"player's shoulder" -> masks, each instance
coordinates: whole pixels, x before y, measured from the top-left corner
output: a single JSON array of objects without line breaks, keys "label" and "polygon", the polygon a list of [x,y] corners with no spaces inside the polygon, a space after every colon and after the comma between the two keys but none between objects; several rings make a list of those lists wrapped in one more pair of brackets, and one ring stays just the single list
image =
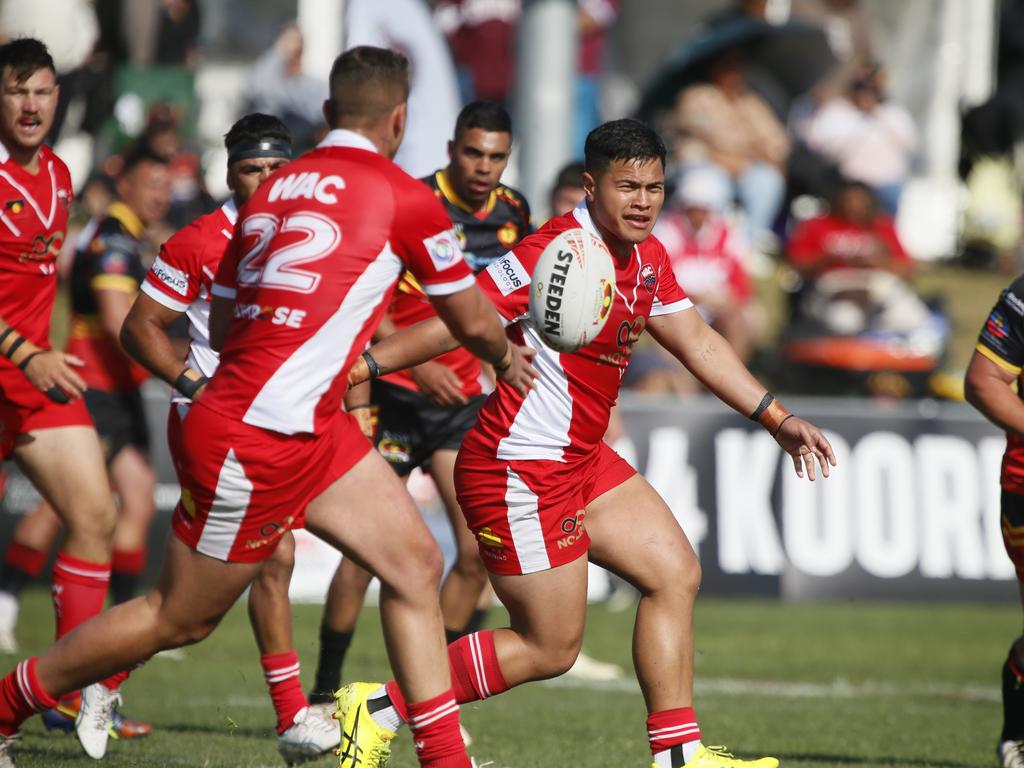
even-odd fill
[{"label": "player's shoulder", "polygon": [[1024,274],[1021,274],[1003,290],[1000,297],[1000,301],[1010,309],[1019,318],[1024,318]]},{"label": "player's shoulder", "polygon": [[198,217],[188,224],[176,231],[163,245],[163,249],[167,251],[177,251],[202,252],[215,243],[228,240],[232,233],[233,224],[221,207],[214,211]]},{"label": "player's shoulder", "polygon": [[668,253],[662,241],[652,232],[648,237],[639,244],[638,248],[641,258],[663,259],[668,260]]},{"label": "player's shoulder", "polygon": [[55,174],[61,179],[65,179],[70,182],[71,175],[68,167],[56,152],[44,144],[40,149],[40,156],[47,162],[52,162]]},{"label": "player's shoulder", "polygon": [[524,195],[517,190],[511,187],[503,185],[499,185],[494,191],[498,199],[521,211],[525,211],[529,210],[529,205]]}]

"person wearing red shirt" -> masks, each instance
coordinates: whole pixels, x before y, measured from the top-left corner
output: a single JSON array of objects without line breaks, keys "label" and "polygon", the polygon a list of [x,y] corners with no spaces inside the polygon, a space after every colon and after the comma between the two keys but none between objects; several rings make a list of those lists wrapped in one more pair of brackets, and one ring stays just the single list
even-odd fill
[{"label": "person wearing red shirt", "polygon": [[[789,413],[756,381],[728,345],[701,317],[675,280],[665,248],[651,234],[664,200],[665,146],[651,129],[635,120],[617,120],[593,130],[586,141],[585,201],[570,213],[555,218],[482,273],[478,281],[507,324],[510,338],[536,351],[537,386],[524,395],[499,382],[463,444],[455,469],[458,497],[469,527],[473,530],[495,591],[510,613],[510,627],[469,634],[449,646],[449,659],[457,700],[467,702],[491,697],[522,683],[564,674],[581,648],[586,608],[588,558],[636,586],[641,595],[632,641],[636,672],[648,708],[647,731],[656,768],[775,768],[775,758],[744,761],[703,744],[693,705],[693,612],[701,569],[691,546],[664,499],[602,440],[635,342],[644,330],[688,367],[719,399],[765,426],[791,458],[798,476],[816,478],[815,457],[824,476],[836,459],[821,430]],[[596,338],[575,353],[560,353],[547,346],[528,316],[531,275],[544,248],[560,233],[583,228],[606,242],[615,264],[615,293],[607,322]],[[396,729],[411,716],[395,683],[351,683],[341,700],[342,741],[357,737],[366,752],[386,752]],[[451,337],[436,321],[427,321],[381,341],[353,372],[352,380],[418,363],[433,350],[450,348]]]},{"label": "person wearing red shirt", "polygon": [[470,768],[458,727],[458,711],[447,670],[438,592],[443,559],[403,485],[363,436],[354,418],[340,409],[349,371],[382,317],[402,268],[410,267],[442,317],[470,350],[487,359],[516,391],[529,391],[534,372],[523,349],[511,343],[464,264],[448,218],[430,191],[391,162],[404,132],[409,84],[408,61],[396,52],[360,46],[340,55],[332,68],[325,117],[332,128],[322,145],[269,178],[239,214],[236,231],[214,281],[210,325],[211,346],[220,352],[220,365],[181,425],[184,460],[177,465],[182,490],[160,580],[154,591],[93,618],[39,656],[25,660],[0,681],[0,768],[14,765],[13,744],[21,723],[62,693],[147,659],[160,650],[197,642],[207,636],[254,578],[283,536],[299,520],[375,572],[382,582],[381,607],[390,659],[406,698],[420,764],[432,768]]}]

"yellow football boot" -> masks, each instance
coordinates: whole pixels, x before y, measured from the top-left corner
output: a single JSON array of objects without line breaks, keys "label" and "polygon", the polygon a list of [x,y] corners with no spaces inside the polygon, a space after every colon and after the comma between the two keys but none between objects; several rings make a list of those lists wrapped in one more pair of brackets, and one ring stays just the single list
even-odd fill
[{"label": "yellow football boot", "polygon": [[390,743],[396,733],[376,724],[367,708],[367,700],[370,694],[380,689],[381,683],[356,682],[347,685],[336,691],[337,710],[332,716],[339,721],[341,728],[341,742],[336,754],[339,758],[339,768],[386,768],[390,758]]},{"label": "yellow football boot", "polygon": [[[706,746],[700,745],[690,761],[686,762],[683,768],[777,768],[780,764],[776,758],[766,757],[753,760],[746,760],[737,758],[720,746]],[[658,767],[652,764],[652,768]]]}]

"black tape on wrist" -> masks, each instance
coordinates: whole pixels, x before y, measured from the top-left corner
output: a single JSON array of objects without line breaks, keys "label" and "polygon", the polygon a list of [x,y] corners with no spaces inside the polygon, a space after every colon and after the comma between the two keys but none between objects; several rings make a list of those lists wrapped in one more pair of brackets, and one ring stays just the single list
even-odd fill
[{"label": "black tape on wrist", "polygon": [[186,371],[183,371],[174,382],[174,387],[178,392],[192,400],[200,388],[206,384],[208,380],[204,375],[197,379],[192,379],[188,377]]},{"label": "black tape on wrist", "polygon": [[13,343],[6,354],[7,359],[12,359],[15,353],[27,340],[23,337],[19,336]]},{"label": "black tape on wrist", "polygon": [[[492,363],[493,366],[496,372],[502,373],[509,369],[513,361],[514,355],[510,354],[512,350],[512,343],[507,341],[507,345],[502,355],[499,359],[498,363]],[[500,365],[501,360],[503,360],[507,354],[508,356],[508,361],[504,366]]]},{"label": "black tape on wrist", "polygon": [[757,422],[762,414],[775,399],[773,394],[769,392],[766,392],[756,409],[749,417],[750,420]]},{"label": "black tape on wrist", "polygon": [[362,353],[362,357],[368,367],[369,379],[373,380],[378,378],[380,374],[379,368],[376,362],[368,350],[367,350]]},{"label": "black tape on wrist", "polygon": [[0,347],[7,338],[10,334],[15,332],[15,329],[12,327],[7,327],[0,335]]},{"label": "black tape on wrist", "polygon": [[43,353],[44,350],[37,350],[37,351],[30,353],[22,362],[18,364],[19,370],[26,371],[29,363],[33,358]]}]

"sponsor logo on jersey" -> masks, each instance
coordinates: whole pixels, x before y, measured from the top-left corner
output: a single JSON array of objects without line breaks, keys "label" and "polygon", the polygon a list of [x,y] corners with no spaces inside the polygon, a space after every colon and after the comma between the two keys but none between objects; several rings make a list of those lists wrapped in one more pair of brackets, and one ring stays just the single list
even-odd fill
[{"label": "sponsor logo on jersey", "polygon": [[519,239],[519,230],[517,226],[514,222],[507,222],[499,228],[497,234],[498,240],[504,247],[509,248],[513,246]]},{"label": "sponsor logo on jersey", "polygon": [[614,300],[613,287],[611,281],[604,280],[603,282],[602,295],[602,305],[599,314],[599,321],[604,321],[607,316],[610,312]]},{"label": "sponsor logo on jersey", "polygon": [[986,323],[986,331],[995,338],[1002,339],[1007,338],[1008,332],[1005,318],[1000,310],[993,310],[990,315]]},{"label": "sponsor logo on jersey", "polygon": [[267,200],[272,203],[281,200],[291,200],[299,198],[313,199],[324,204],[332,205],[338,202],[336,191],[345,189],[346,184],[343,178],[337,175],[329,175],[322,178],[319,172],[303,172],[289,174],[275,180],[272,185]]},{"label": "sponsor logo on jersey", "polygon": [[40,235],[36,235],[32,242],[31,251],[21,254],[18,258],[19,262],[32,261],[40,262],[45,261],[51,261],[56,259],[63,245],[65,234],[64,232],[58,232],[46,237]]},{"label": "sponsor logo on jersey", "polygon": [[645,288],[649,292],[653,292],[657,284],[657,275],[652,265],[648,264],[643,264],[640,273],[641,278]]},{"label": "sponsor logo on jersey", "polygon": [[283,306],[277,307],[254,304],[236,304],[233,311],[233,316],[237,319],[270,321],[276,325],[282,325],[295,328],[301,327],[307,313],[306,310]]},{"label": "sponsor logo on jersey", "polygon": [[385,431],[377,445],[378,451],[382,457],[390,463],[399,464],[407,463],[410,460],[412,448],[410,438],[406,435]]},{"label": "sponsor logo on jersey", "polygon": [[450,229],[423,240],[423,244],[434,266],[437,271],[445,271],[459,262],[462,258],[462,251],[456,233]]},{"label": "sponsor logo on jersey", "polygon": [[23,199],[16,199],[7,202],[5,205],[5,209],[10,211],[14,214],[20,214],[26,205]]},{"label": "sponsor logo on jersey", "polygon": [[1024,302],[1011,291],[1008,290],[1005,295],[1006,303],[1020,315],[1024,315]]},{"label": "sponsor logo on jersey", "polygon": [[564,549],[570,547],[581,539],[585,533],[585,510],[578,510],[574,516],[567,517],[561,521],[560,527],[563,532],[569,534],[557,540],[556,545],[558,549]]},{"label": "sponsor logo on jersey", "polygon": [[561,326],[561,308],[563,301],[564,288],[570,265],[574,258],[574,253],[570,250],[560,250],[557,254],[547,281],[547,295],[544,307],[544,320],[545,332],[556,336],[560,334]]},{"label": "sponsor logo on jersey", "polygon": [[479,542],[486,547],[495,548],[501,548],[505,545],[500,536],[494,533],[492,529],[488,527],[483,527],[476,535]]},{"label": "sponsor logo on jersey", "polygon": [[509,253],[488,266],[487,271],[503,296],[507,296],[530,282],[530,276],[514,253]]},{"label": "sponsor logo on jersey", "polygon": [[189,281],[189,273],[171,266],[166,263],[159,257],[157,256],[152,267],[152,272],[163,284],[176,293],[182,296],[187,296]]}]

